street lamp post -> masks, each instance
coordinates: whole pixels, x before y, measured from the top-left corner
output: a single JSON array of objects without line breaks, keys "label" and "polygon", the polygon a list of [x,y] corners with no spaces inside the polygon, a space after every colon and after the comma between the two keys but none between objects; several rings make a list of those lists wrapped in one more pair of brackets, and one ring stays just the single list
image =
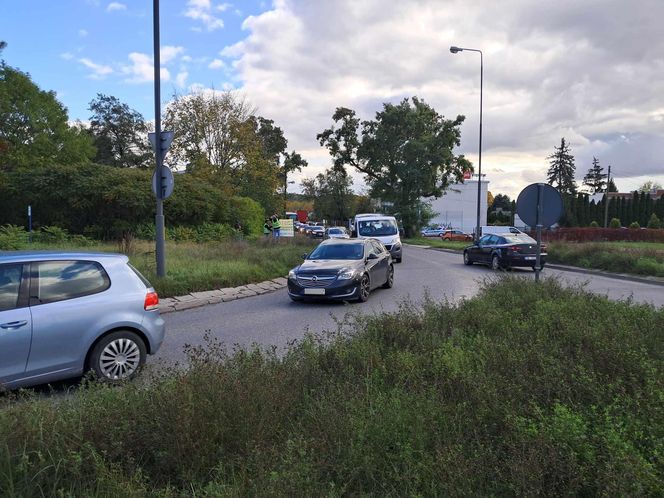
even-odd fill
[{"label": "street lamp post", "polygon": [[481,200],[481,186],[482,176],[481,172],[482,164],[482,125],[483,91],[483,54],[481,50],[469,48],[462,48],[454,46],[450,46],[450,52],[454,54],[463,51],[468,51],[480,53],[480,100],[479,135],[479,149],[478,172],[478,186],[477,209],[477,215],[475,235],[476,242],[480,236],[480,228],[481,220],[480,222]]}]

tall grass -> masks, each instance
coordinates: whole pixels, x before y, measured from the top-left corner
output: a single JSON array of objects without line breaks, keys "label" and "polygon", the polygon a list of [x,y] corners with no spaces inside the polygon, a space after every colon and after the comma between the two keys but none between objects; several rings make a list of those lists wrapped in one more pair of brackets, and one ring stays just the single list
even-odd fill
[{"label": "tall grass", "polygon": [[191,369],[167,371],[148,383],[134,383],[116,388],[87,384],[65,400],[0,398],[0,496],[341,496],[578,495],[632,496],[661,494],[664,487],[664,311],[627,302],[618,303],[546,280],[539,285],[516,278],[486,284],[480,295],[457,305],[427,301],[416,307],[405,303],[398,312],[348,320],[335,333],[298,342],[283,356],[257,350],[226,352],[216,345],[190,351]]},{"label": "tall grass", "polygon": [[468,246],[472,245],[472,241],[465,242],[463,241],[455,241],[443,240],[438,237],[414,237],[403,240],[404,242],[412,244],[420,245],[424,245],[432,247],[458,250],[462,250]]}]

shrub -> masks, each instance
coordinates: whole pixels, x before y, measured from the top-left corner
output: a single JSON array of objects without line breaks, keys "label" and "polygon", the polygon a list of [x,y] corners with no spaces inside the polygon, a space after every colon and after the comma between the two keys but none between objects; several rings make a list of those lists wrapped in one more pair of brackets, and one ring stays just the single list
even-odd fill
[{"label": "shrub", "polygon": [[183,226],[167,227],[166,230],[166,237],[168,240],[179,241],[183,241],[192,242],[196,240],[197,233],[195,228]]},{"label": "shrub", "polygon": [[41,242],[50,243],[61,243],[66,241],[70,238],[67,230],[56,226],[43,226],[37,233],[36,239]]},{"label": "shrub", "polygon": [[0,226],[0,250],[17,250],[25,247],[28,241],[29,234],[24,228],[19,226],[9,224],[7,225]]},{"label": "shrub", "polygon": [[652,229],[659,229],[661,226],[660,220],[656,214],[652,213],[647,225],[647,228]]},{"label": "shrub", "polygon": [[590,227],[593,228],[599,228],[599,224],[595,221],[593,221],[590,223]]},{"label": "shrub", "polygon": [[135,226],[134,231],[137,238],[144,240],[150,240],[154,241],[156,238],[156,228],[154,223],[142,223]]},{"label": "shrub", "polygon": [[230,199],[230,218],[227,222],[232,226],[238,220],[242,226],[244,234],[258,236],[262,233],[262,228],[266,214],[260,204],[252,199],[245,197],[234,197]]},{"label": "shrub", "polygon": [[631,229],[639,229],[640,227],[640,225],[636,220],[629,225],[630,230]]},{"label": "shrub", "polygon": [[613,229],[622,227],[621,226],[621,222],[620,219],[616,218],[612,218],[609,224],[609,228],[613,228]]},{"label": "shrub", "polygon": [[207,242],[228,240],[234,236],[235,232],[230,226],[220,223],[204,223],[196,227],[196,242]]}]

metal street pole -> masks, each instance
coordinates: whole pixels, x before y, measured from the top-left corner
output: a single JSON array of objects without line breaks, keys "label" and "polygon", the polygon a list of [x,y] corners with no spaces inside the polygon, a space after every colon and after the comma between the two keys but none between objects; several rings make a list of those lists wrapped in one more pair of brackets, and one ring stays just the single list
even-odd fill
[{"label": "metal street pole", "polygon": [[156,232],[156,270],[157,276],[161,278],[166,276],[165,259],[165,254],[163,200],[163,181],[161,172],[164,154],[161,148],[161,117],[160,94],[160,44],[159,21],[159,0],[153,0],[153,23],[154,45],[154,83],[155,105],[155,131],[156,145],[155,149],[156,163],[156,214],[155,218]]},{"label": "metal street pole", "polygon": [[482,175],[481,171],[482,165],[482,128],[483,106],[483,54],[481,50],[469,48],[462,48],[454,46],[450,46],[450,52],[454,54],[463,51],[468,51],[480,53],[480,104],[479,127],[479,148],[478,171],[478,184],[477,207],[477,215],[475,235],[475,241],[479,240],[480,236],[480,230],[481,222],[480,218],[481,212],[481,187]]},{"label": "metal street pole", "polygon": [[607,185],[605,195],[605,203],[604,224],[604,228],[608,228],[608,219],[609,193],[610,177],[611,171],[611,167],[610,165],[608,166]]}]

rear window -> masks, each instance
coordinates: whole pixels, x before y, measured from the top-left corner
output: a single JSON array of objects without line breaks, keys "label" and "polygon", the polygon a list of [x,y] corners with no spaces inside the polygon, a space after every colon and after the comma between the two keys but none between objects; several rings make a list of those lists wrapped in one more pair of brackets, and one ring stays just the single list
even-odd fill
[{"label": "rear window", "polygon": [[32,304],[43,304],[65,300],[103,292],[110,287],[110,280],[106,272],[99,263],[91,261],[46,261],[33,264],[33,279],[31,285],[31,296],[36,296],[38,302]]}]

